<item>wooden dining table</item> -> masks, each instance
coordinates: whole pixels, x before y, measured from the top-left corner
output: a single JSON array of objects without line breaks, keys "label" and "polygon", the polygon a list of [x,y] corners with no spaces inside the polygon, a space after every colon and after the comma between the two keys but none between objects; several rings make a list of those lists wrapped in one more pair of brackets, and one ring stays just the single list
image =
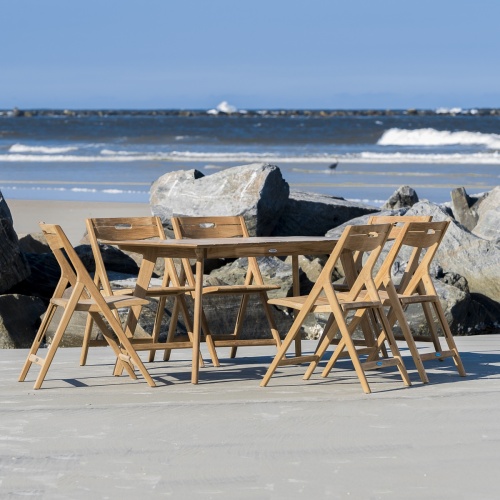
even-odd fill
[{"label": "wooden dining table", "polygon": [[[299,273],[298,256],[303,255],[329,255],[338,241],[336,238],[299,236],[281,237],[214,238],[198,239],[187,239],[102,241],[102,243],[116,246],[125,251],[138,253],[143,257],[140,267],[134,292],[135,296],[144,298],[152,276],[157,258],[187,258],[195,260],[195,281],[193,331],[192,367],[191,383],[197,384],[199,377],[199,362],[202,308],[204,263],[206,259],[275,256],[292,256],[293,291],[294,295],[299,295]],[[133,336],[142,307],[138,306],[131,309],[126,326],[126,332],[129,337]],[[300,339],[295,345],[296,355],[300,357]]]}]

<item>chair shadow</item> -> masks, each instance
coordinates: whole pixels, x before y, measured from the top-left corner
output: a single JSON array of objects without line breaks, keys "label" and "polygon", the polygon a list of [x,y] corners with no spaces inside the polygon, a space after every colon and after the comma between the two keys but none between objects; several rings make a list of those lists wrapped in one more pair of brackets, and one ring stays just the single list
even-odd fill
[{"label": "chair shadow", "polygon": [[[500,352],[483,351],[459,352],[467,374],[465,378],[459,375],[451,358],[440,359],[424,362],[430,384],[447,384],[470,380],[477,380],[500,377]],[[241,357],[231,358],[220,357],[221,367],[214,367],[209,360],[205,360],[206,366],[200,369],[199,384],[215,383],[224,384],[245,381],[255,381],[258,386],[265,375],[274,355],[247,356],[242,353]],[[359,383],[350,359],[340,359],[330,374],[324,378],[320,376],[322,369],[327,365],[331,351],[321,361],[309,381],[301,379],[309,364],[295,365],[300,367],[300,374],[290,366],[278,367],[271,381],[272,385],[289,386],[298,384],[319,385],[341,383]],[[85,375],[81,377],[47,378],[53,385],[42,387],[47,390],[66,388],[80,388],[131,385],[145,382],[139,372],[137,380],[130,379],[125,373],[119,377],[112,377],[113,363],[88,364],[90,370],[92,366],[109,367],[109,379],[103,380],[103,375]],[[159,388],[179,384],[191,384],[191,369],[189,359],[174,359],[167,361],[157,361],[146,364],[148,371]],[[367,372],[369,383],[374,384],[386,382],[401,382],[400,374],[395,366]],[[406,348],[400,348],[401,353],[413,386],[422,385],[412,358]],[[403,386],[392,389],[383,389],[383,392],[407,388]],[[307,351],[303,354],[313,354]],[[56,383],[62,381],[64,385]]]}]

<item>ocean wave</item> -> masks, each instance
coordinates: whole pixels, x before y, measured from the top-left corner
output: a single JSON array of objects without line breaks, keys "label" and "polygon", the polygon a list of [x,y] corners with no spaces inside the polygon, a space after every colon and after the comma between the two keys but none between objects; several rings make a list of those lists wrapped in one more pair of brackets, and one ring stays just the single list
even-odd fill
[{"label": "ocean wave", "polygon": [[29,146],[21,144],[15,144],[10,147],[8,151],[11,153],[31,153],[54,154],[59,154],[77,150],[77,147],[58,147],[36,146]]},{"label": "ocean wave", "polygon": [[128,162],[147,162],[151,161],[180,162],[206,162],[211,169],[216,163],[250,163],[254,162],[273,163],[323,163],[327,164],[338,163],[414,163],[481,164],[500,164],[500,152],[458,153],[448,154],[442,153],[403,153],[399,152],[389,153],[367,152],[342,154],[294,155],[287,155],[239,152],[228,153],[177,152],[148,154],[125,152],[110,152],[100,155],[38,155],[10,154],[0,155],[0,162],[65,162],[69,163]]},{"label": "ocean wave", "polygon": [[441,131],[430,128],[425,128],[412,130],[392,128],[384,132],[377,144],[383,146],[437,146],[460,145],[483,145],[490,149],[500,149],[500,135],[496,134],[487,134],[478,132],[460,131],[455,132],[447,131]]},{"label": "ocean wave", "polygon": [[496,165],[500,164],[500,155],[498,152],[486,153],[460,154],[417,154],[395,153],[367,153],[360,153],[360,157],[356,159],[346,159],[342,161],[347,162],[386,163],[429,163],[452,164],[491,164]]},{"label": "ocean wave", "polygon": [[27,186],[25,185],[19,186],[8,184],[9,185],[0,186],[2,190],[8,191],[11,190],[36,191],[59,192],[82,193],[100,193],[121,195],[124,194],[149,194],[149,191],[134,190],[126,189],[101,189],[91,188],[69,187],[36,186]]}]

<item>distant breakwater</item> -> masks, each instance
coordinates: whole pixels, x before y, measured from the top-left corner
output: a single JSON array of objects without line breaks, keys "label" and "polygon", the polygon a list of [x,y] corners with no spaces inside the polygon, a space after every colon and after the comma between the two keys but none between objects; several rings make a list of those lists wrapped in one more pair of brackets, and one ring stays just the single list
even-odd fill
[{"label": "distant breakwater", "polygon": [[132,110],[103,109],[99,110],[45,109],[24,109],[14,108],[10,110],[0,110],[0,117],[25,117],[50,116],[59,117],[63,116],[78,117],[96,116],[100,117],[113,116],[162,116],[193,117],[206,116],[240,118],[251,117],[306,117],[323,118],[347,116],[402,116],[406,115],[419,116],[448,115],[455,116],[500,116],[500,108],[477,108],[472,109],[450,108],[442,108],[434,110],[426,109],[387,110],[369,109],[352,110],[282,109],[239,110],[231,113],[227,113],[223,111],[205,110],[170,109]]}]

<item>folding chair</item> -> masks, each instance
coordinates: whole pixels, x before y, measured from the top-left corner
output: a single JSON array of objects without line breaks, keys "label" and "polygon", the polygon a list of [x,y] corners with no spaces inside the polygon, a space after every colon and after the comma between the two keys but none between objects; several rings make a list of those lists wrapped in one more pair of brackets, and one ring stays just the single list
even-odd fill
[{"label": "folding chair", "polygon": [[[353,364],[359,380],[365,393],[371,392],[365,373],[366,370],[377,369],[387,366],[397,366],[405,385],[410,386],[410,381],[381,302],[372,276],[374,266],[392,227],[388,224],[377,225],[347,226],[321,272],[309,295],[271,299],[268,303],[294,309],[298,311],[294,321],[279,350],[260,385],[266,386],[278,366],[310,361],[311,363],[303,379],[307,379],[323,356],[337,332],[340,332],[340,339],[323,373],[326,376],[345,349]],[[315,354],[291,358],[285,358],[287,350],[295,338],[300,332],[301,326],[309,313],[331,313],[324,332]],[[341,260],[348,262],[355,252],[364,252],[367,256],[366,262],[357,272],[355,280],[347,292],[335,291],[332,282],[332,273],[337,263]],[[382,331],[373,344],[357,348],[353,340],[352,335],[367,310],[372,310],[382,327]],[[393,358],[379,358],[384,342],[388,344]],[[361,361],[359,355],[367,355],[368,359]]]},{"label": "folding chair", "polygon": [[[240,306],[233,333],[223,334],[211,332],[206,316],[202,312],[202,330],[206,339],[212,339],[216,347],[231,347],[230,358],[236,357],[237,346],[252,345],[281,345],[281,341],[268,300],[267,292],[280,287],[276,285],[265,285],[257,261],[256,257],[248,257],[248,268],[244,285],[226,285],[208,286],[203,288],[203,295],[241,295]],[[191,238],[218,238],[249,237],[244,219],[240,216],[220,216],[216,217],[172,217],[172,223],[176,239]],[[242,340],[240,336],[249,299],[251,295],[257,296],[261,301],[269,326],[272,339],[262,339]],[[183,259],[183,271],[189,285],[194,287],[195,279],[188,259]]]},{"label": "folding chair", "polygon": [[[460,376],[467,376],[435,288],[429,273],[429,268],[449,225],[449,221],[433,222],[407,222],[405,218],[391,218],[374,216],[369,221],[375,224],[386,222],[391,222],[393,226],[390,237],[395,238],[394,244],[376,278],[377,285],[382,285],[384,289],[380,294],[384,305],[389,307],[388,320],[392,327],[398,321],[404,336],[396,336],[397,340],[406,340],[421,377],[427,378],[422,362],[434,359],[452,358]],[[429,329],[429,336],[413,335],[403,312],[410,304],[421,304]],[[395,286],[390,275],[393,264],[402,246],[411,247],[412,251],[399,284]],[[415,340],[422,342],[432,342],[434,346],[434,352],[419,355]],[[439,338],[434,316],[444,336],[448,349],[443,351]],[[406,222],[402,227],[397,227],[399,222]]]},{"label": "folding chair", "polygon": [[[168,297],[174,297],[174,303],[167,340],[172,348],[192,348],[192,326],[185,299],[185,294],[194,291],[194,287],[186,286],[181,286],[173,261],[167,258],[165,262],[165,270],[161,286],[150,286],[146,292],[146,297],[159,297],[151,339],[131,339],[136,350],[150,350],[149,361],[154,361],[155,353],[158,348],[164,349],[166,344],[158,342],[166,301]],[[86,220],[87,230],[95,261],[96,267],[94,281],[97,286],[101,288],[104,295],[133,295],[134,288],[111,288],[99,245],[99,240],[118,241],[122,240],[161,239],[166,239],[161,220],[157,217],[127,217],[125,218],[91,218]],[[93,319],[89,316],[87,321],[81,355],[80,364],[85,365],[89,347],[103,345],[103,341],[91,338]],[[174,339],[180,309],[188,332],[187,336],[178,336]],[[200,366],[204,366],[203,360],[200,354]]]},{"label": "folding chair", "polygon": [[[40,388],[71,318],[75,311],[86,311],[96,323],[121,364],[133,379],[137,378],[134,371],[134,364],[139,370],[145,379],[152,388],[156,385],[127,337],[117,317],[114,313],[117,309],[145,305],[149,301],[129,296],[103,296],[100,292],[85,268],[60,226],[41,223],[41,229],[61,269],[61,275],[48,307],[20,375],[19,381],[24,381],[32,363],[40,364],[41,368],[33,389]],[[51,343],[44,358],[37,355],[38,350],[43,340],[57,308],[61,306],[64,310]],[[68,285],[73,286],[69,299],[62,296]],[[109,328],[104,320],[109,324]]]}]

